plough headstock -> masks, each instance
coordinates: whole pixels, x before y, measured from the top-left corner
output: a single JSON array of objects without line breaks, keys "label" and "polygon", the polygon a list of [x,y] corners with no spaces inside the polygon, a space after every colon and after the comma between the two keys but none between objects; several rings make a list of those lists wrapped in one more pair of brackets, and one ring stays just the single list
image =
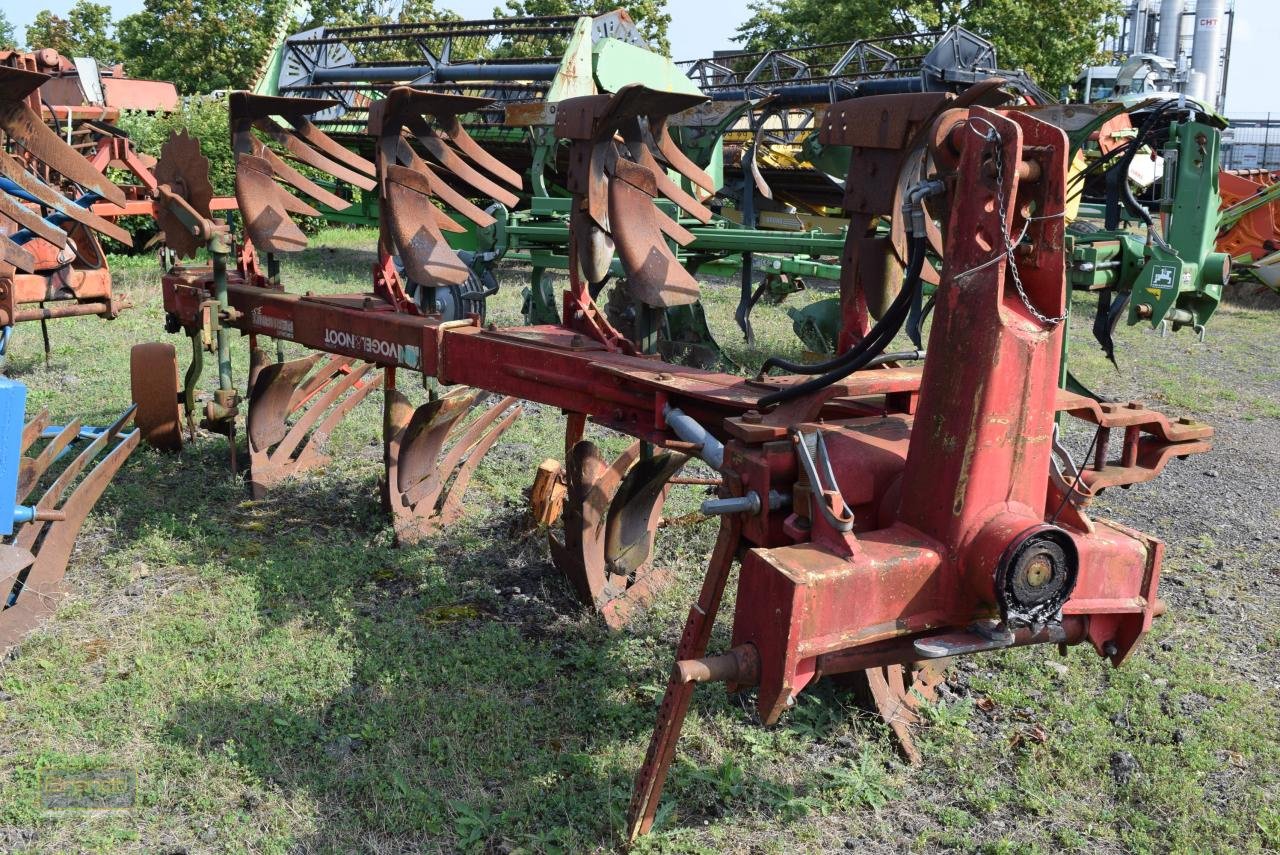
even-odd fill
[{"label": "plough headstock", "polygon": [[568,187],[574,198],[570,226],[581,270],[588,282],[596,286],[605,280],[615,249],[627,274],[630,293],[646,305],[662,308],[693,303],[698,299],[698,282],[677,260],[665,242],[668,238],[683,246],[693,241],[693,235],[655,205],[655,198],[666,198],[687,215],[705,224],[711,217],[711,211],[667,175],[668,167],[707,193],[715,187],[709,176],[681,153],[667,131],[668,116],[705,102],[701,95],[664,92],[633,83],[612,95],[593,95],[567,99],[560,104],[556,115],[555,134],[571,142]]}]

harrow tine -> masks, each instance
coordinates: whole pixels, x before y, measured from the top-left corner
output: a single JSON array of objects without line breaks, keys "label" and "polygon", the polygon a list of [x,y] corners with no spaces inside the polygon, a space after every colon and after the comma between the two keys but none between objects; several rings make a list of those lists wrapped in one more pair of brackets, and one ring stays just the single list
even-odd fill
[{"label": "harrow tine", "polygon": [[522,412],[517,400],[509,397],[499,400],[464,429],[443,457],[441,453],[454,430],[474,407],[483,393],[469,389],[460,389],[414,409],[404,395],[395,389],[388,389],[384,414],[384,502],[392,514],[397,542],[404,544],[414,543],[460,517],[463,510],[462,499],[471,477],[486,453]]},{"label": "harrow tine", "polygon": [[484,149],[469,135],[456,115],[439,116],[439,126],[441,133],[448,138],[459,151],[478,166],[519,191],[524,185],[522,176]]},{"label": "harrow tine", "polygon": [[50,223],[33,210],[16,201],[6,194],[0,192],[0,214],[12,220],[19,226],[30,231],[36,236],[47,241],[60,249],[66,246],[68,238],[65,232]]},{"label": "harrow tine", "polygon": [[[322,450],[334,428],[381,382],[381,375],[368,376],[373,365],[363,362],[353,367],[351,358],[314,353],[300,359],[277,363],[262,349],[254,349],[247,419],[250,488],[254,498],[261,498],[267,489],[285,479],[326,464],[329,460]],[[288,418],[300,413],[291,423]]]},{"label": "harrow tine", "polygon": [[[57,435],[52,438],[35,458],[23,456],[20,461],[17,494],[17,500],[20,504],[25,501],[49,467],[80,434],[81,422],[78,418],[66,424]],[[47,411],[44,415],[47,422]]]},{"label": "harrow tine", "polygon": [[[114,223],[77,204],[48,185],[37,179],[20,166],[16,160],[7,154],[0,153],[0,175],[10,180],[23,191],[35,198],[42,204],[93,230],[105,235],[127,246],[132,246],[132,238],[128,232]],[[81,158],[73,152],[74,157]]]},{"label": "harrow tine", "polygon": [[[117,421],[99,433],[58,476],[36,505],[44,511],[60,510],[61,519],[25,523],[5,552],[0,578],[0,649],[8,648],[17,642],[40,621],[52,613],[63,594],[61,585],[75,541],[88,515],[109,483],[140,441],[140,431],[121,432],[135,413],[131,406]],[[84,476],[58,508],[59,501],[84,470],[113,442],[115,446]],[[27,554],[33,557],[31,563],[12,575],[4,575],[26,561]]]},{"label": "harrow tine", "polygon": [[646,144],[641,143],[635,145],[632,150],[638,164],[648,169],[652,173],[655,184],[656,195],[660,194],[671,200],[683,211],[704,224],[710,222],[712,211],[676,184],[659,164]]},{"label": "harrow tine", "polygon": [[477,206],[438,177],[430,166],[415,153],[404,140],[400,138],[397,150],[397,159],[407,168],[429,179],[429,183],[418,185],[427,187],[427,191],[431,195],[468,218],[482,228],[486,228],[496,222],[495,218]]},{"label": "harrow tine", "polygon": [[49,426],[51,419],[47,410],[41,410],[38,414],[25,424],[22,431],[20,449],[24,455],[41,436],[44,430]]},{"label": "harrow tine", "polygon": [[592,441],[582,440],[574,445],[566,465],[567,487],[562,538],[548,535],[554,565],[564,574],[581,602],[599,611],[608,626],[616,630],[626,625],[634,611],[644,608],[670,580],[669,572],[651,567],[653,540],[670,477],[687,461],[683,455],[661,454],[648,461],[640,461],[641,443],[635,443],[609,464]]},{"label": "harrow tine", "polygon": [[416,137],[426,150],[450,173],[482,194],[508,207],[514,207],[519,201],[519,197],[482,174],[470,165],[442,139],[434,135],[429,126],[420,119],[409,123]]},{"label": "harrow tine", "polygon": [[259,119],[254,122],[254,126],[282,146],[292,158],[363,190],[373,190],[377,183],[369,177],[325,156],[305,143],[292,132],[284,128],[271,119]]},{"label": "harrow tine", "polygon": [[16,268],[26,273],[34,273],[37,261],[34,255],[23,247],[15,243],[6,236],[0,235],[0,279],[5,278],[4,269],[6,265],[11,269]]},{"label": "harrow tine", "polygon": [[653,138],[655,146],[665,162],[679,174],[707,192],[714,193],[716,189],[711,177],[682,151],[670,136],[668,125],[668,116],[658,116],[654,115],[649,117],[650,132]]},{"label": "harrow tine", "polygon": [[333,160],[343,163],[349,168],[372,178],[376,171],[375,164],[341,145],[327,135],[306,118],[289,121],[293,126],[293,131],[296,136]]}]

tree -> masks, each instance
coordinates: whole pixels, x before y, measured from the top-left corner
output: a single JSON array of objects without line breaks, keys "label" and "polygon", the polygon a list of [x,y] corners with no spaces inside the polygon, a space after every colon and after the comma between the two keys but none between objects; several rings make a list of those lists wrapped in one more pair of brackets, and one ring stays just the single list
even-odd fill
[{"label": "tree", "polygon": [[271,44],[274,28],[281,15],[287,14],[288,0],[145,0],[143,10],[120,20],[116,32],[132,75],[171,81],[185,94],[207,93],[213,90],[243,88],[250,86]]},{"label": "tree", "polygon": [[754,51],[883,36],[963,26],[992,41],[1001,67],[1025,69],[1045,90],[1054,91],[1075,79],[1081,67],[1099,60],[1101,37],[1115,32],[1120,0],[1075,0],[1071,3],[1046,3],[1039,0],[755,0],[751,4],[752,16],[741,26],[735,39]]},{"label": "tree", "polygon": [[[507,0],[505,7],[494,8],[494,17],[562,16],[566,15],[593,16],[612,11],[622,6],[630,15],[640,31],[653,49],[669,55],[670,45],[667,35],[672,16],[666,11],[666,0],[637,0],[624,4],[614,0]],[[552,46],[552,53],[561,46]],[[516,55],[522,55],[517,49]]]},{"label": "tree", "polygon": [[434,0],[360,0],[356,3],[349,0],[313,0],[310,4],[310,15],[305,28],[324,26],[328,27],[450,20],[458,20],[461,16],[449,10],[438,8]]},{"label": "tree", "polygon": [[26,29],[26,41],[32,50],[47,48],[53,49],[64,55],[70,55],[74,45],[71,33],[69,20],[60,17],[47,10],[42,10],[35,15],[32,22]]},{"label": "tree", "polygon": [[17,47],[15,30],[12,24],[8,19],[3,10],[0,10],[0,50],[7,49],[14,49]]},{"label": "tree", "polygon": [[89,56],[103,63],[110,63],[120,58],[120,47],[113,35],[112,16],[110,6],[88,0],[77,0],[70,10],[67,18],[62,18],[46,10],[39,11],[26,30],[26,42],[31,49],[51,48],[66,56]]}]

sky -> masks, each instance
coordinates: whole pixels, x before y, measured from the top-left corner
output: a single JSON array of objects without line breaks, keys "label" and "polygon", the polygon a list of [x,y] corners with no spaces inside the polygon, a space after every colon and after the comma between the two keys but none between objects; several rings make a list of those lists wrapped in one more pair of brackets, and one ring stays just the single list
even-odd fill
[{"label": "sky", "polygon": [[[1280,88],[1274,85],[1273,53],[1280,44],[1280,20],[1276,0],[1237,0],[1232,56],[1230,62],[1226,108],[1228,114],[1280,112]],[[675,59],[699,58],[711,55],[714,50],[736,48],[732,39],[736,29],[749,15],[746,0],[668,0],[667,7],[673,18],[669,33]],[[15,26],[19,40],[23,39],[26,27],[41,8],[64,16],[75,0],[0,0],[0,8]],[[485,18],[491,15],[496,0],[441,0],[440,6],[450,8],[468,18]],[[143,0],[104,0],[111,6],[116,19],[140,10]]]}]

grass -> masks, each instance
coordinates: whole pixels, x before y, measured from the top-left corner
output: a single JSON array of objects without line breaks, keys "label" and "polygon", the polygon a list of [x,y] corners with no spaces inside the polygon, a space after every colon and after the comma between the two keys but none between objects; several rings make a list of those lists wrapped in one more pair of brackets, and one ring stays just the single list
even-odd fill
[{"label": "grass", "polygon": [[[660,530],[659,561],[678,570],[679,581],[628,631],[612,634],[572,601],[548,560],[544,533],[528,527],[521,498],[537,463],[563,447],[561,417],[533,406],[479,468],[462,523],[414,548],[396,549],[377,505],[381,398],[376,394],[335,432],[333,464],[254,503],[227,470],[225,439],[206,435],[175,458],[140,448],[100,503],[71,562],[74,595],[0,672],[0,847],[43,851],[338,852],[604,852],[618,848],[632,776],[641,762],[677,636],[714,536],[713,524],[684,522]],[[1062,674],[1046,665],[1050,649],[1023,650],[962,663],[950,699],[931,709],[920,739],[928,762],[918,770],[899,763],[885,729],[836,687],[818,685],[772,729],[753,724],[750,704],[712,688],[698,691],[655,833],[636,848],[642,852],[957,851],[978,852],[1265,850],[1280,847],[1274,664],[1280,629],[1274,605],[1265,604],[1256,666],[1241,670],[1239,648],[1213,614],[1175,607],[1127,667],[1113,671],[1082,650],[1072,651]],[[1238,367],[1275,364],[1274,315],[1260,309],[1228,309],[1211,325],[1208,350],[1185,334],[1164,340],[1148,331],[1123,329],[1119,375],[1086,341],[1089,316],[1081,303],[1074,319],[1074,363],[1088,383],[1148,389],[1171,411],[1241,415],[1276,434],[1276,378]],[[128,345],[162,338],[158,277],[148,262],[118,262],[117,279],[137,306],[114,322],[80,319],[53,324],[53,368],[45,370],[35,329],[18,330],[6,371],[30,386],[30,406],[102,423],[127,404]],[[37,775],[49,768],[136,770],[139,794],[132,810],[95,813],[40,810]],[[329,230],[284,269],[293,290],[331,291],[363,287],[372,234]],[[1216,597],[1243,596],[1244,579],[1266,570],[1240,546],[1205,535],[1169,553],[1166,572]],[[751,366],[766,353],[799,351],[781,310],[756,313],[758,350],[742,347],[731,321],[736,288],[714,286],[705,293],[711,325],[736,359]],[[510,271],[491,319],[516,323],[522,280]],[[670,518],[697,507],[699,488],[684,487],[671,499]],[[1223,555],[1241,579],[1212,568]],[[237,367],[248,366],[243,342],[237,342]],[[723,620],[712,647],[729,643]]]}]

